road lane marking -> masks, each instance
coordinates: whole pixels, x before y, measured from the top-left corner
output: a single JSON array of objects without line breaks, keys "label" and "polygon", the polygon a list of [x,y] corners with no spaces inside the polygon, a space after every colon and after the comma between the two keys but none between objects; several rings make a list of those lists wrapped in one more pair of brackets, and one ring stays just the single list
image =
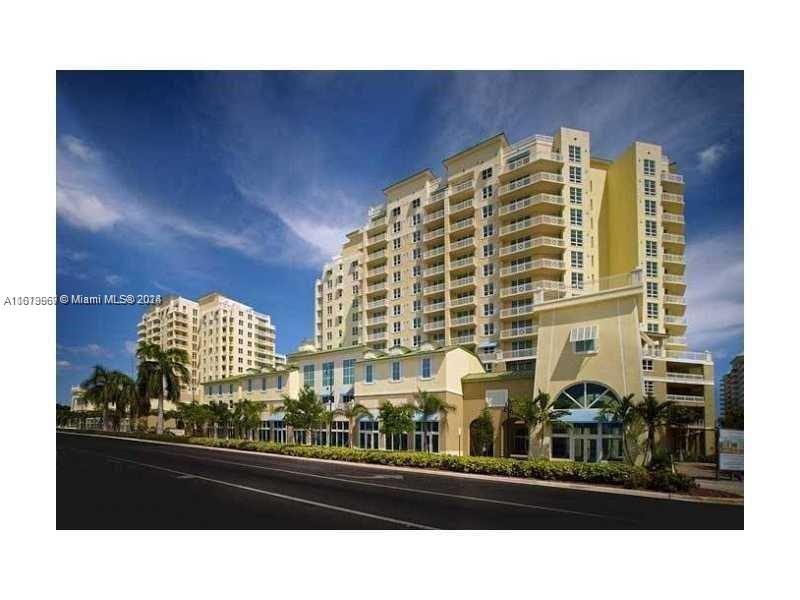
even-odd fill
[{"label": "road lane marking", "polygon": [[343,473],[335,473],[334,475],[341,477],[345,477],[355,479],[381,480],[390,479],[399,480],[403,480],[403,475],[364,475],[366,476],[351,475]]},{"label": "road lane marking", "polygon": [[443,497],[508,506],[550,512],[632,523],[636,521],[620,517],[553,507],[515,502],[511,501],[427,490],[350,479],[329,475],[324,475],[268,466],[231,461],[177,452],[167,452],[153,448],[155,452],[168,455],[176,455],[189,458],[258,469],[348,483],[358,485]]},{"label": "road lane marking", "polygon": [[[279,493],[207,477],[161,466],[141,462],[114,456],[110,456],[114,460],[178,475],[187,478],[191,478],[250,492],[326,509],[404,526],[417,529],[431,530],[436,528],[412,522],[329,504]],[[85,451],[97,454],[100,454],[92,451]]]}]

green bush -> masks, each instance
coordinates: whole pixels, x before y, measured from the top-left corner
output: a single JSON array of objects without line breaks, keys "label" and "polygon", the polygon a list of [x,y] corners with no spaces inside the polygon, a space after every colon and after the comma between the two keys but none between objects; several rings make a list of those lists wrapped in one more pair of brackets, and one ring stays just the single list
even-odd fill
[{"label": "green bush", "polygon": [[466,473],[529,478],[543,480],[609,485],[666,492],[687,492],[696,485],[691,478],[664,470],[651,471],[640,466],[633,466],[620,462],[598,463],[583,463],[567,461],[552,461],[544,459],[522,460],[495,457],[461,456],[415,452],[397,452],[381,450],[367,450],[336,447],[296,445],[238,439],[194,438],[176,436],[169,434],[102,432],[91,432],[106,435],[183,443],[216,448],[226,448],[281,455],[394,466],[424,468]]}]

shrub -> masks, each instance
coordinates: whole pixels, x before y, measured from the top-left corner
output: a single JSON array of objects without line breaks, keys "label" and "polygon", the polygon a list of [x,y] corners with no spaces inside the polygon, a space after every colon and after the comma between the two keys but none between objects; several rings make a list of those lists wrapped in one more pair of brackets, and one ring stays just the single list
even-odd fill
[{"label": "shrub", "polygon": [[695,486],[694,479],[666,470],[652,470],[620,462],[598,463],[585,463],[539,459],[520,460],[508,458],[451,455],[416,452],[399,452],[380,450],[367,450],[336,447],[296,445],[238,439],[222,439],[198,437],[190,438],[169,434],[102,432],[92,432],[97,434],[190,444],[207,447],[237,449],[270,454],[405,467],[434,469],[465,473],[518,477],[544,480],[609,485],[674,493],[687,492]]}]

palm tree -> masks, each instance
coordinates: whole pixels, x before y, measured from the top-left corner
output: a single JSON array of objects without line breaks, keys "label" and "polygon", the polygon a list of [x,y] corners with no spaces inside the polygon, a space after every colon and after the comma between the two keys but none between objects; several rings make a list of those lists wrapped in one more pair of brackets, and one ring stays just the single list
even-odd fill
[{"label": "palm tree", "polygon": [[85,400],[102,411],[102,427],[104,431],[108,429],[107,413],[109,404],[112,400],[111,390],[109,385],[111,377],[111,372],[107,370],[101,365],[96,365],[91,376],[81,383],[81,387],[85,390],[84,395]]},{"label": "palm tree", "polygon": [[128,375],[119,371],[110,371],[108,379],[109,393],[115,405],[116,413],[116,420],[119,421],[126,415],[128,415],[131,431],[135,430],[135,424],[141,411],[145,413],[150,410],[150,406],[149,399],[139,393],[136,382]]},{"label": "palm tree", "polygon": [[474,455],[486,456],[491,445],[494,439],[494,428],[491,416],[487,407],[484,407],[477,418],[473,422],[470,427],[470,436],[471,454]]},{"label": "palm tree", "polygon": [[231,419],[231,412],[227,404],[220,402],[211,402],[210,407],[211,417],[215,425],[214,437],[217,437],[220,426],[224,427],[226,431],[226,438],[228,425]]},{"label": "palm tree", "polygon": [[250,433],[258,427],[261,419],[262,403],[255,402],[249,399],[245,399],[237,403],[233,413],[233,419],[236,424],[239,437],[246,437],[250,440]]},{"label": "palm tree", "polygon": [[658,427],[669,425],[673,402],[669,401],[660,402],[651,394],[647,394],[644,398],[643,402],[635,404],[634,409],[635,414],[642,420],[647,430],[647,447],[645,457],[649,453],[649,459],[651,462],[655,451],[655,435]]},{"label": "palm tree", "polygon": [[297,399],[293,399],[285,395],[283,397],[283,406],[277,409],[285,411],[285,419],[286,423],[294,428],[304,430],[308,433],[307,442],[309,445],[311,441],[311,432],[322,423],[323,413],[326,409],[317,397],[313,389],[305,386],[299,391]]},{"label": "palm tree", "polygon": [[527,397],[511,399],[511,416],[521,421],[528,427],[529,441],[528,455],[530,459],[534,457],[534,445],[533,440],[537,426],[541,426],[541,441],[540,448],[544,450],[544,435],[545,425],[549,424],[567,414],[570,411],[554,408],[554,402],[550,400],[550,395],[540,390],[535,398]]},{"label": "palm tree", "polygon": [[636,405],[633,401],[634,394],[629,394],[618,399],[616,396],[610,396],[605,405],[601,410],[600,417],[603,420],[610,419],[622,424],[622,438],[623,450],[627,463],[633,463],[634,461],[631,455],[628,440],[627,431],[634,422],[639,419],[639,415],[635,409]]},{"label": "palm tree", "polygon": [[381,425],[380,431],[389,439],[395,436],[401,436],[405,435],[407,440],[408,434],[414,430],[414,423],[413,416],[415,411],[415,407],[409,404],[405,405],[395,405],[386,399],[382,403],[379,409],[379,417]]},{"label": "palm tree", "polygon": [[355,423],[360,418],[371,414],[369,410],[361,404],[354,401],[344,408],[341,408],[334,411],[334,415],[339,415],[345,417],[348,421],[349,432],[348,433],[349,447],[353,448],[354,444],[353,443]]},{"label": "palm tree", "polygon": [[455,409],[455,407],[432,393],[418,389],[413,398],[413,407],[422,414],[421,426],[422,434],[422,442],[421,451],[426,452],[426,443],[427,431],[429,430],[428,421],[429,417],[435,415],[444,414],[446,419],[446,412]]},{"label": "palm tree", "polygon": [[137,351],[137,356],[139,360],[140,382],[145,390],[150,391],[156,388],[160,381],[157,426],[155,431],[159,434],[163,433],[164,427],[164,402],[165,398],[177,403],[180,397],[181,384],[189,381],[190,373],[186,366],[189,362],[188,354],[185,350],[174,348],[163,350],[156,344],[144,342],[140,345]]}]

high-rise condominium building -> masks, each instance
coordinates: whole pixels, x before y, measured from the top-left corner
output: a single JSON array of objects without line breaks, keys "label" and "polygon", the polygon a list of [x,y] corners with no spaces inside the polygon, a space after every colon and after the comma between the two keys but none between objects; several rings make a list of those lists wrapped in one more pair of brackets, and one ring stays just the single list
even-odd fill
[{"label": "high-rise condominium building", "polygon": [[576,297],[606,277],[641,270],[645,311],[641,316],[642,327],[662,348],[680,350],[686,347],[683,179],[658,144],[636,142],[614,161],[592,155],[590,133],[562,127],[554,136],[536,135],[511,145],[502,133],[445,159],[442,178],[427,169],[392,184],[384,190],[385,202],[370,209],[368,223],[349,234],[340,254],[325,266],[316,286],[315,342],[323,350],[364,343],[378,350],[398,346],[417,347],[426,340],[439,345],[474,344],[483,362],[506,370],[531,369],[537,341],[537,322],[532,310],[537,297],[549,299]]},{"label": "high-rise condominium building", "polygon": [[193,301],[179,296],[166,296],[161,304],[153,306],[145,312],[138,326],[138,342],[153,342],[164,348],[178,348],[186,351],[190,360],[189,367],[191,380],[183,389],[183,399],[200,399],[200,384],[207,381],[221,379],[255,370],[259,371],[276,367],[275,328],[269,315],[256,312],[253,308],[214,292]]},{"label": "high-rise condominium building", "polygon": [[739,354],[731,361],[729,372],[723,376],[721,390],[721,414],[724,416],[728,411],[743,407],[744,401],[744,354]]}]

